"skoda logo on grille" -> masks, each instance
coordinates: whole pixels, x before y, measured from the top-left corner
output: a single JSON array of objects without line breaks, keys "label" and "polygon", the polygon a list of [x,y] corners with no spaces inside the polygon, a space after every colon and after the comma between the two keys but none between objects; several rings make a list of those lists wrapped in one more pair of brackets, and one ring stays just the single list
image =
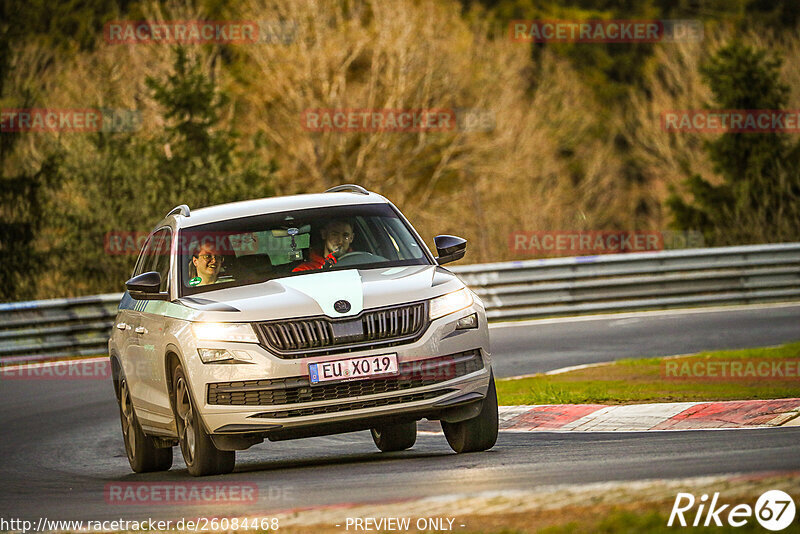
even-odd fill
[{"label": "skoda logo on grille", "polygon": [[334,303],[334,308],[337,312],[342,313],[346,313],[351,310],[351,305],[348,301],[344,300],[339,300]]}]

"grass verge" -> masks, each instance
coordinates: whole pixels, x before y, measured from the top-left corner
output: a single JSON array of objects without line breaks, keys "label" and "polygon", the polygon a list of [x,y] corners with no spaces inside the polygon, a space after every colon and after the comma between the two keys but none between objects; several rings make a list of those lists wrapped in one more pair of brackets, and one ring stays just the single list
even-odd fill
[{"label": "grass verge", "polygon": [[498,401],[502,405],[555,404],[624,404],[658,402],[707,401],[789,398],[800,397],[800,342],[775,347],[726,351],[704,352],[694,355],[665,358],[625,359],[616,362],[554,375],[541,375],[520,379],[502,379],[497,381]]},{"label": "grass verge", "polygon": [[[377,528],[376,532],[443,532],[451,529],[427,529],[419,523],[418,518],[444,518],[452,521],[452,531],[465,534],[519,534],[668,533],[699,530],[712,533],[731,532],[766,532],[754,517],[747,518],[746,526],[735,528],[728,525],[728,514],[736,504],[745,504],[754,509],[759,497],[766,491],[777,489],[795,497],[800,490],[800,476],[795,470],[782,473],[757,473],[722,475],[663,480],[615,481],[553,486],[540,486],[526,490],[503,491],[457,494],[417,500],[330,507],[278,514],[282,534],[338,534],[361,529],[344,527],[348,518],[408,518],[410,527],[390,530]],[[691,526],[699,510],[701,495],[718,496],[717,509],[726,506],[718,515],[723,527],[680,527],[677,519],[672,527],[666,526],[678,492],[689,492],[698,499],[694,507],[685,513],[684,519]],[[800,533],[800,525],[795,521],[784,533]],[[701,521],[707,518],[701,513]]]}]

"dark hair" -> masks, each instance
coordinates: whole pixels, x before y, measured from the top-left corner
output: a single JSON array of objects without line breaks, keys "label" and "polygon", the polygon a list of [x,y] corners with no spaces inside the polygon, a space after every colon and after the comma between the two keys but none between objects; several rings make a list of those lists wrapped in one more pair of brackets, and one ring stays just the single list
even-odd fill
[{"label": "dark hair", "polygon": [[202,239],[192,244],[191,251],[191,255],[194,257],[198,257],[201,250],[205,247],[211,248],[213,250],[219,255],[234,254],[232,246],[227,236],[223,236],[220,238],[216,238],[209,242]]},{"label": "dark hair", "polygon": [[336,224],[343,224],[348,225],[353,231],[354,227],[354,226],[349,220],[345,219],[333,219],[324,224],[325,225],[321,228],[323,229],[327,229],[332,226]]}]

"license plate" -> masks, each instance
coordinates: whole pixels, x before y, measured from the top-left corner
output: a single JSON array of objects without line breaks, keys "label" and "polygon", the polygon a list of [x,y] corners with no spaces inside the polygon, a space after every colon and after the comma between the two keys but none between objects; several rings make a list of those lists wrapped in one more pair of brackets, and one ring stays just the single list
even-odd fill
[{"label": "license plate", "polygon": [[398,374],[397,354],[382,355],[314,363],[309,364],[309,375],[311,384],[317,384],[322,382],[350,380],[380,376],[394,375]]}]

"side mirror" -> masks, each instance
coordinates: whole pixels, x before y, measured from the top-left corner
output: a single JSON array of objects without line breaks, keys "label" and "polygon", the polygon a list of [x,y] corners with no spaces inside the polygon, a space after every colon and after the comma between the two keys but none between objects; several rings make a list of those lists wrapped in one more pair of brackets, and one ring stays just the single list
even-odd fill
[{"label": "side mirror", "polygon": [[169,295],[165,292],[160,292],[161,278],[159,272],[151,271],[139,275],[128,280],[125,285],[132,298],[138,300],[169,300]]},{"label": "side mirror", "polygon": [[439,256],[436,259],[439,265],[441,265],[458,260],[464,257],[466,250],[467,241],[460,237],[448,235],[439,235],[434,238],[435,245]]}]

